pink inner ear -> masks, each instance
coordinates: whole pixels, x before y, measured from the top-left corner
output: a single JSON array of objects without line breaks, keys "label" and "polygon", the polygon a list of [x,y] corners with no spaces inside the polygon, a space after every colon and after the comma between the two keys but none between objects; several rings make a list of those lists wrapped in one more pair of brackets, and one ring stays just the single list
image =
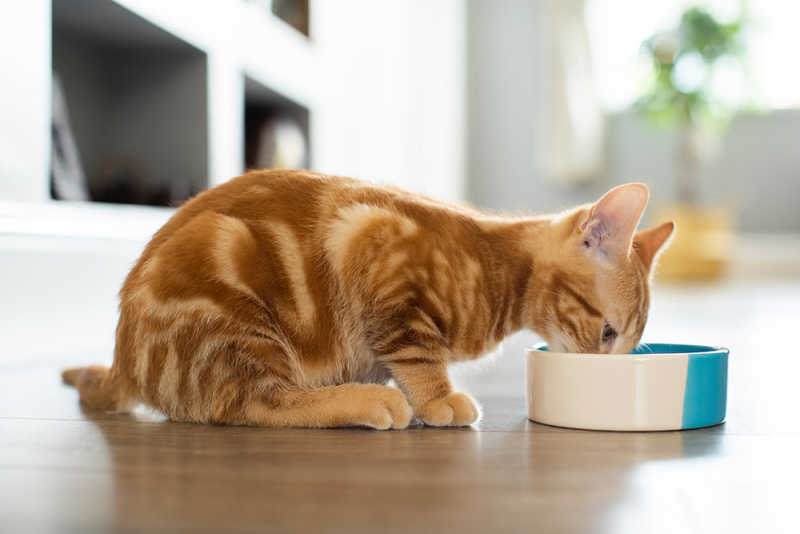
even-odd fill
[{"label": "pink inner ear", "polygon": [[604,240],[608,238],[610,234],[610,226],[608,220],[601,215],[599,216],[593,215],[582,224],[581,229],[584,233],[583,238],[583,246],[586,248],[596,248],[601,246]]},{"label": "pink inner ear", "polygon": [[592,208],[590,218],[583,224],[584,236],[584,245],[598,250],[608,257],[617,257],[621,255],[627,255],[630,249],[634,232],[638,224],[648,200],[649,195],[646,185],[636,183],[619,186],[606,193]]}]

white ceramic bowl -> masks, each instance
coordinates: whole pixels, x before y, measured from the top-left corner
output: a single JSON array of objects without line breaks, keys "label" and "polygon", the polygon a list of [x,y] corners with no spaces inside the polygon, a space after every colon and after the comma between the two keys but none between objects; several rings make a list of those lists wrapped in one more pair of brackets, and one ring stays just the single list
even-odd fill
[{"label": "white ceramic bowl", "polygon": [[644,344],[632,354],[585,354],[549,352],[546,345],[540,344],[527,350],[527,409],[530,420],[550,425],[573,428],[599,430],[638,431],[691,429],[723,423],[726,409],[728,349],[698,345]]}]

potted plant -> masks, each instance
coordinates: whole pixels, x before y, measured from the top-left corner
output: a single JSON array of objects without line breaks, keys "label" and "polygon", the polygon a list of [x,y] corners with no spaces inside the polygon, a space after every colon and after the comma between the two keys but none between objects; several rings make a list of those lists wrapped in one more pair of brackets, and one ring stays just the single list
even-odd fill
[{"label": "potted plant", "polygon": [[743,23],[739,21],[722,24],[703,8],[693,7],[683,13],[675,30],[655,34],[643,43],[643,48],[650,58],[652,67],[648,81],[635,107],[648,121],[676,132],[675,164],[677,203],[671,206],[663,206],[657,212],[659,218],[676,220],[679,228],[674,241],[660,263],[660,275],[669,278],[714,278],[722,273],[731,249],[732,237],[732,216],[727,208],[702,206],[698,185],[701,160],[708,157],[716,139],[723,134],[738,107],[712,90],[711,81],[715,68],[738,57],[744,49],[741,40]]}]

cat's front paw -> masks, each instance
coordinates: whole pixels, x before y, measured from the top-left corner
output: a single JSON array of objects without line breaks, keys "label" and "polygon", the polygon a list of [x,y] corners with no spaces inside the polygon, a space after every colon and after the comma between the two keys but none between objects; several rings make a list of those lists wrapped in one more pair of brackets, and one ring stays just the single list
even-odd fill
[{"label": "cat's front paw", "polygon": [[368,384],[360,386],[361,395],[354,397],[356,404],[356,410],[355,424],[366,426],[381,430],[391,429],[403,429],[408,426],[413,415],[413,411],[404,394],[399,390],[388,386]]},{"label": "cat's front paw", "polygon": [[458,392],[453,392],[442,398],[431,400],[424,405],[418,410],[416,415],[426,424],[432,426],[467,426],[477,421],[479,415],[479,411],[476,404],[468,395]]}]

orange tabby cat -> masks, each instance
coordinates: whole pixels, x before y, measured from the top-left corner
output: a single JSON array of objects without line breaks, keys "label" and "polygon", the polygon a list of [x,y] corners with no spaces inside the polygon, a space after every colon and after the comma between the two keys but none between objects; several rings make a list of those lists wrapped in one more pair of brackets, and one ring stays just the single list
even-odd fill
[{"label": "orange tabby cat", "polygon": [[[468,425],[476,421],[480,411],[468,395],[453,391],[445,369],[449,362],[478,358],[516,330],[533,329],[560,351],[628,352],[639,342],[649,306],[649,273],[655,257],[673,231],[673,222],[633,235],[649,195],[642,183],[616,187],[595,203],[555,216],[497,218],[393,189],[314,173],[276,170],[250,173],[205,192],[185,204],[153,238],[123,284],[113,367],[95,366],[64,371],[63,380],[78,387],[82,401],[101,409],[123,411],[142,401],[175,420],[250,425],[324,427],[360,425],[381,429],[406,427],[414,414],[429,426]],[[401,389],[384,385],[392,377]]]}]

